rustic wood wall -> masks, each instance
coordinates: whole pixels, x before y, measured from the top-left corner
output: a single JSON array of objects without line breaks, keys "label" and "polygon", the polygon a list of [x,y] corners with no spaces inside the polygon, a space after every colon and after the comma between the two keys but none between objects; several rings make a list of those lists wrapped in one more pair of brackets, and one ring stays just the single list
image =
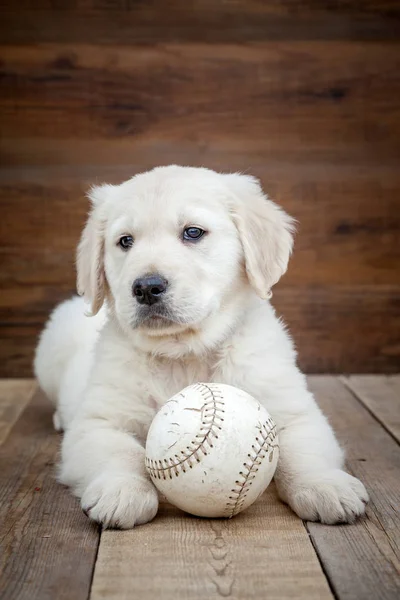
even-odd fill
[{"label": "rustic wood wall", "polygon": [[116,182],[157,164],[181,163],[230,170],[245,170],[260,177],[267,191],[300,221],[295,253],[288,273],[275,289],[274,302],[292,330],[299,349],[301,366],[309,372],[391,372],[398,369],[400,348],[399,207],[400,175],[400,12],[398,2],[370,0],[268,0],[94,0],[54,1],[2,0],[0,23],[0,161],[1,232],[0,375],[29,376],[35,340],[51,307],[74,291],[74,250],[87,208],[84,192],[91,182]]}]

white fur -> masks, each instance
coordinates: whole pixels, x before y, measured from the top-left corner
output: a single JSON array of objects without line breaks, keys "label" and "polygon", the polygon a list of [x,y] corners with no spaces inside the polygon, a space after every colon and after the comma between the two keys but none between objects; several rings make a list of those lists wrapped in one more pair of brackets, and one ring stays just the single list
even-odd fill
[{"label": "white fur", "polygon": [[[270,290],[286,269],[292,246],[292,220],[263,194],[257,180],[249,176],[218,174],[210,170],[170,166],[143,173],[118,186],[100,186],[91,191],[92,210],[78,249],[78,288],[92,308],[76,297],[57,307],[43,333],[36,353],[35,368],[41,386],[56,406],[55,426],[65,430],[59,480],[71,487],[89,516],[105,526],[127,528],[152,520],[158,509],[158,496],[144,469],[144,447],[147,431],[155,412],[166,400],[182,388],[199,380],[226,383],[243,389],[263,403],[274,418],[280,431],[281,456],[275,479],[281,497],[302,518],[330,523],[350,522],[363,513],[368,496],[362,483],[343,471],[343,454],[327,421],[316,404],[297,365],[292,341],[267,299]],[[141,309],[131,293],[133,280],[150,273],[160,273],[170,284],[164,300],[170,321],[143,320]],[[182,230],[189,225],[201,227],[208,232],[198,243],[182,242]],[[117,245],[121,235],[133,235],[135,245],[125,252]]]}]

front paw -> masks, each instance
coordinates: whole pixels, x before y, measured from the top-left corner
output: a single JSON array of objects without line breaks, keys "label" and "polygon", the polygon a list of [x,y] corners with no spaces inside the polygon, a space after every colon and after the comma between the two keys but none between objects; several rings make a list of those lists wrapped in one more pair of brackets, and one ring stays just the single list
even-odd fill
[{"label": "front paw", "polygon": [[141,476],[135,475],[102,473],[87,487],[82,496],[81,503],[82,509],[89,518],[99,523],[106,528],[112,528],[129,529],[152,520],[156,515],[158,508],[158,495],[156,489],[150,481]]},{"label": "front paw", "polygon": [[351,523],[365,512],[365,505],[368,501],[368,495],[364,486],[358,479],[341,470],[339,469],[300,477],[288,484],[282,496],[302,520],[317,521],[328,524],[345,523]]}]

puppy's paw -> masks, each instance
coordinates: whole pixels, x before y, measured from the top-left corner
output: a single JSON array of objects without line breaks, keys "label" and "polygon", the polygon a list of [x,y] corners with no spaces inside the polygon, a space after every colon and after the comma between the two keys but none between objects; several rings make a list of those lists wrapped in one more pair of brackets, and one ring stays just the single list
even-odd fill
[{"label": "puppy's paw", "polygon": [[286,490],[285,497],[291,507],[302,519],[312,521],[319,521],[326,524],[351,523],[365,512],[365,505],[368,501],[368,495],[364,486],[359,480],[347,473],[339,469],[315,474],[311,474],[292,481]]},{"label": "puppy's paw", "polygon": [[158,508],[158,495],[156,489],[150,481],[138,475],[117,474],[103,473],[90,484],[82,495],[81,504],[83,510],[89,518],[101,524],[106,528],[112,528],[129,529],[152,520],[156,515]]}]

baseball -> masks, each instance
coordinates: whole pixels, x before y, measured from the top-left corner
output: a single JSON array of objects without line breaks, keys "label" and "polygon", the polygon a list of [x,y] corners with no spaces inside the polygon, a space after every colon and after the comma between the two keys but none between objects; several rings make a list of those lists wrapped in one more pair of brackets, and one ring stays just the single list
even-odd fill
[{"label": "baseball", "polygon": [[146,468],[154,484],[170,503],[191,514],[204,517],[232,517],[249,507],[265,490],[272,479],[278,462],[279,450],[276,426],[266,409],[252,397],[243,391],[228,385],[211,383],[197,383],[186,388],[173,397],[159,410],[150,427],[146,445]]}]

